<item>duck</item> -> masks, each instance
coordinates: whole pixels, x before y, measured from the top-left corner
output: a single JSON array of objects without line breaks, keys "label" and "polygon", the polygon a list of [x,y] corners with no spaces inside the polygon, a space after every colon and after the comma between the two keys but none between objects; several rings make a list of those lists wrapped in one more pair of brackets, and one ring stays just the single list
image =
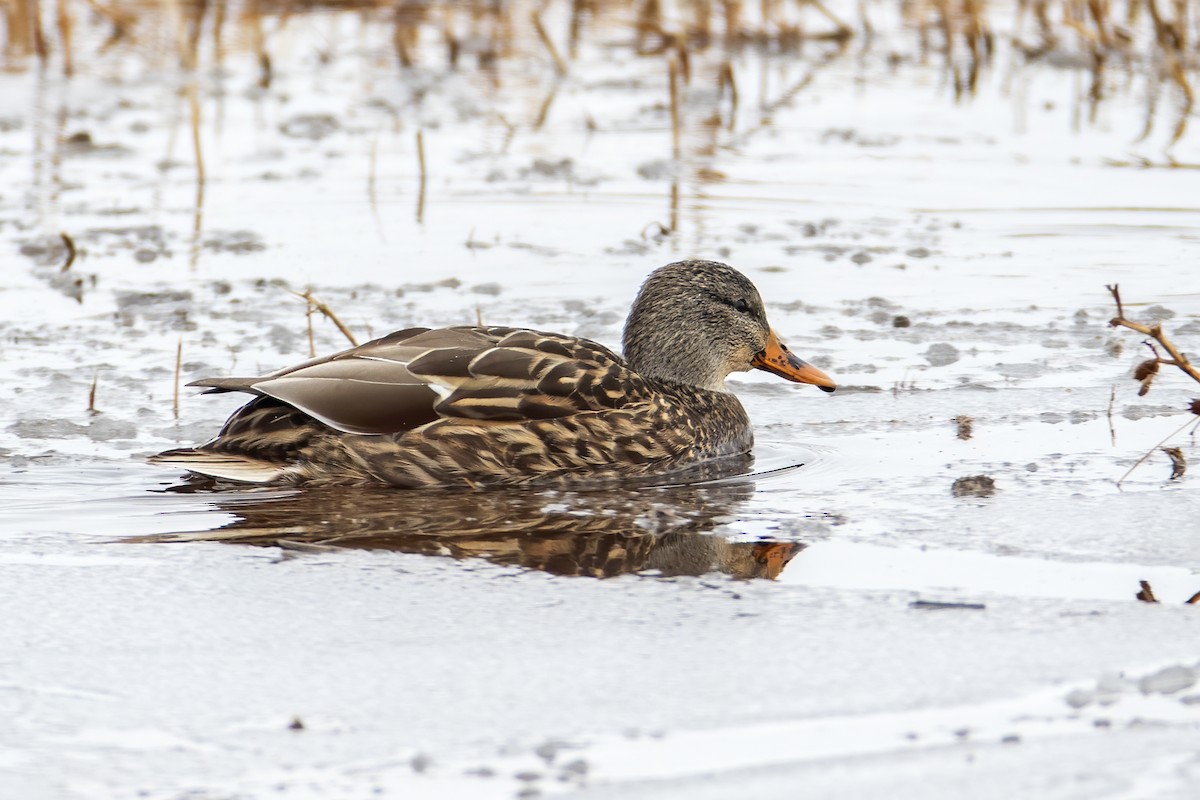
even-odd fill
[{"label": "duck", "polygon": [[664,265],[647,276],[634,301],[623,330],[623,357],[603,345],[584,338],[517,327],[473,326],[404,329],[346,350],[257,377],[212,377],[189,383],[210,393],[241,392],[253,397],[230,416],[215,438],[197,447],[168,450],[151,457],[152,462],[222,482],[265,485],[380,485],[401,488],[483,489],[508,486],[569,487],[663,478],[698,465],[750,455],[754,435],[746,410],[725,384],[729,374],[757,369],[831,393],[836,389],[833,378],[791,352],[768,322],[761,294],[747,277],[726,263],[692,259]]}]

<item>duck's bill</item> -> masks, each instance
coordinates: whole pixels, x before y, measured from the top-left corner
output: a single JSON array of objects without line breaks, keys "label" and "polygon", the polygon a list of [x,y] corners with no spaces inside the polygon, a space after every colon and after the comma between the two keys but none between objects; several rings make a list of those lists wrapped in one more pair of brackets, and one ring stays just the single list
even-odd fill
[{"label": "duck's bill", "polygon": [[827,392],[834,392],[837,385],[829,376],[819,369],[797,357],[779,339],[773,329],[769,336],[766,348],[752,359],[751,366],[769,372],[794,382],[812,384]]}]

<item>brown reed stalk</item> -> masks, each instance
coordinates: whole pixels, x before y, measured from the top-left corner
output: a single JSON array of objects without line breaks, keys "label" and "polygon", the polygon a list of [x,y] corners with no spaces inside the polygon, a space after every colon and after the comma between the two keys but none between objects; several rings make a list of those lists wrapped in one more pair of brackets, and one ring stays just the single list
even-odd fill
[{"label": "brown reed stalk", "polygon": [[309,352],[310,358],[315,358],[316,354],[314,330],[312,318],[315,310],[311,302],[307,302],[305,311],[306,317],[307,337],[309,348]]},{"label": "brown reed stalk", "polygon": [[72,36],[72,20],[67,5],[67,0],[56,0],[56,22],[63,55],[63,74],[67,77],[71,77],[74,73],[74,60]]},{"label": "brown reed stalk", "polygon": [[180,399],[180,386],[182,355],[182,337],[180,336],[177,341],[177,347],[174,371],[173,390],[173,400],[172,405],[173,417],[177,420],[179,419]]},{"label": "brown reed stalk", "polygon": [[66,249],[66,259],[59,272],[66,272],[70,269],[77,257],[77,251],[76,246],[72,238],[66,232],[61,232],[60,237]]},{"label": "brown reed stalk", "polygon": [[712,37],[712,27],[713,5],[712,0],[695,0],[693,7],[692,27],[688,32],[688,39],[697,41],[705,47]]},{"label": "brown reed stalk", "polygon": [[819,35],[813,38],[828,40],[845,40],[853,37],[853,29],[845,23],[819,0],[803,0],[807,4],[814,8],[834,26],[834,32]]},{"label": "brown reed stalk", "polygon": [[678,180],[673,180],[670,189],[670,223],[668,229],[672,234],[678,230],[679,220],[680,190]]},{"label": "brown reed stalk", "polygon": [[738,90],[731,62],[727,60],[722,63],[718,75],[718,84],[719,94],[722,98],[728,91],[730,102],[729,115],[726,127],[729,132],[733,130],[738,110],[739,98]]},{"label": "brown reed stalk", "polygon": [[223,36],[226,13],[226,0],[216,0],[211,33],[213,58],[216,66],[220,67],[224,61],[224,43]]},{"label": "brown reed stalk", "polygon": [[368,152],[367,196],[372,215],[382,235],[382,226],[379,211],[376,184],[378,145],[381,131],[377,131],[372,138]]},{"label": "brown reed stalk", "polygon": [[573,60],[577,55],[579,42],[585,17],[591,5],[590,0],[571,0],[571,9],[568,33],[568,57]]},{"label": "brown reed stalk", "polygon": [[135,14],[116,5],[103,5],[97,0],[84,0],[93,13],[109,21],[113,27],[107,39],[100,46],[98,52],[102,54],[107,52],[116,44],[129,38],[129,33],[136,23],[137,19]]},{"label": "brown reed stalk", "polygon": [[1195,96],[1187,76],[1184,66],[1187,56],[1186,52],[1187,44],[1186,9],[1180,9],[1177,4],[1176,19],[1167,21],[1161,14],[1156,0],[1145,0],[1147,9],[1153,23],[1157,43],[1160,51],[1166,60],[1168,73],[1184,94],[1185,101],[1171,139],[1169,143],[1174,144],[1180,140],[1186,131],[1188,119],[1195,104]]},{"label": "brown reed stalk", "polygon": [[186,95],[189,109],[190,127],[196,170],[192,238],[189,257],[190,267],[194,270],[197,266],[200,257],[206,187],[206,175],[201,136],[201,107],[199,102],[197,81],[193,75],[186,88]]},{"label": "brown reed stalk", "polygon": [[[441,31],[443,41],[446,47],[447,57],[447,63],[451,69],[457,68],[462,48],[462,43],[454,29],[451,13],[446,13],[443,18],[442,22]],[[453,7],[449,9],[452,11]]]},{"label": "brown reed stalk", "polygon": [[346,338],[352,346],[358,346],[358,342],[353,334],[349,329],[332,310],[329,306],[315,296],[310,288],[303,293],[287,290],[293,295],[305,301],[310,308],[320,313],[335,324],[338,329]]},{"label": "brown reed stalk", "polygon": [[42,23],[40,4],[39,0],[28,0],[28,15],[34,52],[40,62],[45,63],[48,57],[49,50]]},{"label": "brown reed stalk", "polygon": [[664,34],[662,23],[662,12],[659,0],[644,0],[639,8],[635,22],[635,27],[638,43],[637,48],[640,53],[647,53],[645,42],[648,38],[662,38]]},{"label": "brown reed stalk", "polygon": [[425,207],[427,179],[426,166],[426,162],[422,131],[418,130],[416,134],[416,143],[419,171],[419,179],[418,200],[416,212],[416,220],[419,224],[423,223],[423,216]]},{"label": "brown reed stalk", "polygon": [[673,158],[679,160],[681,153],[681,125],[679,101],[679,69],[676,57],[673,53],[668,59],[669,95],[669,102],[671,118],[672,140],[672,150]]},{"label": "brown reed stalk", "polygon": [[721,0],[724,23],[724,36],[728,46],[741,40],[741,19],[743,7],[743,0]]},{"label": "brown reed stalk", "polygon": [[539,38],[551,57],[554,64],[556,73],[561,76],[566,74],[567,70],[567,66],[547,32],[541,19],[541,12],[536,10],[531,15],[531,20],[535,30]]}]

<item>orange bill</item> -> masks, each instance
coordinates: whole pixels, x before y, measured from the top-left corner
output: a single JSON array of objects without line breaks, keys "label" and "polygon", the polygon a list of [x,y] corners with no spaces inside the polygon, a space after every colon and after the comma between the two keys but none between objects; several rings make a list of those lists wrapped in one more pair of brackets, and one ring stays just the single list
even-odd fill
[{"label": "orange bill", "polygon": [[765,349],[754,357],[750,363],[754,367],[778,375],[790,381],[811,384],[827,392],[833,392],[836,388],[836,383],[821,370],[802,360],[792,353],[772,329]]}]

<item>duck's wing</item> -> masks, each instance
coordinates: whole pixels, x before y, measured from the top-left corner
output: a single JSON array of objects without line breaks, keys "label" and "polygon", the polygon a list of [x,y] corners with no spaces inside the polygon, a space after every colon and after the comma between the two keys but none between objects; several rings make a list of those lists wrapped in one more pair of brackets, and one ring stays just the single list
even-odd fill
[{"label": "duck's wing", "polygon": [[408,365],[409,371],[444,395],[433,407],[440,417],[499,422],[547,419],[620,408],[648,401],[653,394],[645,379],[630,369],[613,351],[587,339],[521,329],[511,329],[492,346],[475,352],[444,348],[429,351]]},{"label": "duck's wing", "polygon": [[408,363],[429,352],[445,349],[483,351],[495,344],[503,334],[499,332],[488,333],[485,329],[459,328],[440,329],[412,328],[396,332],[354,348],[289,367],[261,377],[208,378],[190,383],[216,392],[237,391],[275,398],[340,431],[361,434],[379,434],[403,431],[437,419],[433,406],[440,396],[428,383],[408,370]]},{"label": "duck's wing", "polygon": [[400,331],[349,350],[307,362],[258,378],[214,378],[190,383],[216,391],[240,391],[275,398],[342,432],[361,434],[400,433],[444,417],[500,421],[542,419],[618,407],[643,399],[648,392],[643,379],[627,368],[622,360],[608,349],[587,340],[514,328],[463,327],[440,329],[417,328]]}]

